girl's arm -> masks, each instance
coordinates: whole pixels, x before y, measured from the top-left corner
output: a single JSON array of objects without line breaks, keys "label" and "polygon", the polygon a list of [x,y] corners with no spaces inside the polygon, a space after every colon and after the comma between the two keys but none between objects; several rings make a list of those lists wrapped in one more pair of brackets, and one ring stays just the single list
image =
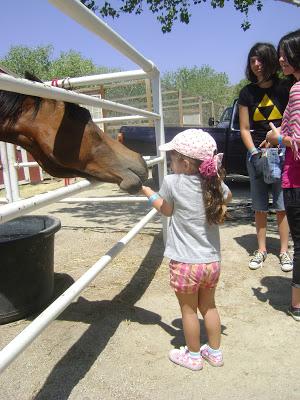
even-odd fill
[{"label": "girl's arm", "polygon": [[232,197],[232,193],[228,186],[224,183],[224,181],[221,182],[221,187],[223,192],[223,196],[224,202],[226,205],[230,202],[231,202],[233,195]]},{"label": "girl's arm", "polygon": [[227,194],[227,197],[223,200],[225,200],[225,203],[226,205],[231,202],[233,195],[232,197],[232,192],[229,190]]},{"label": "girl's arm", "polygon": [[159,196],[160,195],[155,196],[157,193],[153,191],[150,187],[144,186],[142,186],[141,190],[144,195],[149,198],[154,195],[154,200],[151,201],[151,205],[158,211],[165,216],[170,217],[173,213],[173,204],[168,203],[166,200]]},{"label": "girl's arm", "polygon": [[[281,134],[280,130],[279,130],[270,124],[272,130],[268,132],[267,136],[267,140],[272,144],[276,144],[280,143],[287,147],[294,147],[295,141],[300,143],[300,109],[299,105],[300,99],[300,83],[298,82],[293,85],[290,91],[288,104],[286,108],[287,116],[284,120],[282,125],[282,129],[283,137]],[[292,135],[290,136],[286,134],[286,130],[292,131]]]},{"label": "girl's arm", "polygon": [[245,146],[248,150],[251,153],[255,151],[256,149],[254,145],[252,137],[250,131],[250,125],[248,107],[240,105],[239,106],[239,117],[241,136],[242,140]]},{"label": "girl's arm", "polygon": [[291,147],[292,146],[292,142],[291,137],[287,136],[282,136],[281,133],[281,127],[276,128],[272,123],[270,123],[270,127],[273,129],[269,131],[268,132],[266,136],[266,141],[270,143],[272,145],[278,145],[279,143],[279,138],[280,140],[281,144],[287,147]]}]

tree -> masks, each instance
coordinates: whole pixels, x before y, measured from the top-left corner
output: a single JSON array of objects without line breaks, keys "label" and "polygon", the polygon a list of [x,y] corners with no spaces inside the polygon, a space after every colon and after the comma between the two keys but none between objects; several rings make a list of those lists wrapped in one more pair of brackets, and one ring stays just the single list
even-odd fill
[{"label": "tree", "polygon": [[196,67],[190,68],[181,68],[174,72],[169,72],[164,75],[162,81],[163,85],[168,89],[176,88],[179,89],[190,95],[199,96],[206,100],[211,100],[217,103],[225,105],[230,104],[233,99],[233,95],[232,88],[229,84],[229,80],[227,74],[223,73],[218,73],[209,66],[204,64],[201,68]]},{"label": "tree", "polygon": [[[165,0],[161,1],[155,0],[121,0],[122,5],[116,9],[109,1],[105,1],[103,6],[98,6],[96,0],[80,0],[83,4],[94,12],[99,14],[103,17],[109,16],[115,18],[119,17],[121,13],[134,13],[138,15],[144,11],[145,5],[152,13],[157,15],[157,19],[161,25],[162,33],[171,32],[174,22],[179,19],[180,22],[188,24],[190,22],[192,5],[198,5],[201,3],[206,3],[206,0]],[[261,11],[263,4],[263,0],[232,0],[235,9],[243,14],[245,19],[240,26],[246,31],[251,25],[248,19],[249,8],[254,7],[259,11]],[[210,0],[210,6],[214,8],[223,8],[226,0]],[[278,0],[299,6],[300,6],[300,0]]]},{"label": "tree", "polygon": [[239,83],[233,86],[233,94],[234,98],[237,98],[239,95],[240,90],[246,85],[250,83],[251,82],[246,79],[242,79]]},{"label": "tree", "polygon": [[0,62],[6,68],[20,76],[24,75],[25,71],[28,71],[35,75],[42,80],[50,80],[54,78],[76,77],[100,73],[111,72],[112,69],[102,66],[97,66],[93,64],[92,60],[83,58],[81,54],[73,50],[66,52],[62,52],[58,58],[53,59],[53,45],[43,46],[45,47],[40,46],[33,48],[22,46],[13,46],[4,58]]},{"label": "tree", "polygon": [[23,76],[26,71],[30,72],[38,77],[43,80],[48,78],[49,74],[49,70],[51,63],[50,58],[54,48],[50,45],[44,47],[40,46],[35,48],[31,48],[23,46],[13,46],[4,58],[0,61],[2,65],[18,75]]},{"label": "tree", "polygon": [[93,63],[91,59],[87,59],[83,58],[79,52],[71,50],[67,52],[61,52],[59,57],[52,62],[49,69],[49,73],[52,78],[75,77],[89,75],[97,73],[97,67]]},{"label": "tree", "polygon": [[[165,0],[161,1],[153,0],[121,0],[122,6],[115,8],[110,1],[105,1],[103,6],[98,6],[96,0],[80,0],[84,5],[94,12],[99,14],[103,17],[109,16],[115,18],[119,17],[121,13],[134,13],[138,15],[142,13],[146,7],[154,14],[161,25],[162,33],[171,32],[174,23],[176,20],[180,20],[180,22],[188,24],[190,22],[191,14],[191,6],[206,3],[206,0]],[[254,7],[259,11],[263,8],[263,0],[233,0],[234,8],[244,14],[245,18],[241,25],[244,30],[246,30],[250,27],[250,23],[248,17],[249,8]],[[211,7],[216,8],[223,8],[226,0],[210,0]]]}]

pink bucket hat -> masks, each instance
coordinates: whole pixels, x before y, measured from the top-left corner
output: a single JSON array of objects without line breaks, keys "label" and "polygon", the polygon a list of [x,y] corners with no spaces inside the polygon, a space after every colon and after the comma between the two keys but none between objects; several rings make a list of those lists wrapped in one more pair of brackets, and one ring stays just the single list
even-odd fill
[{"label": "pink bucket hat", "polygon": [[159,150],[164,151],[169,151],[174,150],[181,154],[191,158],[203,161],[199,169],[200,173],[206,176],[215,176],[219,167],[221,166],[223,154],[221,153],[214,155],[217,148],[214,138],[207,132],[206,132],[201,129],[188,129],[179,133],[169,142],[159,146]]}]

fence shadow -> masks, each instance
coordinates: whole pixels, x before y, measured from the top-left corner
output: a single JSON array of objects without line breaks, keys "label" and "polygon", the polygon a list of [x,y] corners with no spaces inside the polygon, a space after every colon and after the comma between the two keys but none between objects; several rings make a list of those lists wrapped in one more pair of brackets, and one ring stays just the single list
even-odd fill
[{"label": "fence shadow", "polygon": [[[99,232],[109,232],[128,231],[146,215],[151,209],[146,203],[124,203],[120,204],[110,203],[104,203],[100,204],[94,203],[83,203],[79,202],[65,207],[61,206],[49,212],[57,217],[69,215],[71,216],[73,221],[79,220],[77,227],[76,222],[69,227],[63,224],[63,228],[77,229],[79,227],[83,229],[87,228]],[[160,222],[160,216],[158,213],[152,220],[152,222]],[[83,218],[86,222],[84,227],[82,223]]]},{"label": "fence shadow", "polygon": [[160,315],[142,308],[134,305],[143,295],[153,279],[163,259],[163,246],[162,233],[155,236],[151,246],[146,256],[143,260],[139,268],[125,288],[111,300],[89,301],[82,297],[79,298],[76,303],[73,303],[61,314],[58,319],[66,321],[79,322],[87,324],[88,328],[59,361],[52,370],[44,384],[35,397],[35,399],[41,400],[68,399],[73,389],[89,370],[106,346],[112,336],[114,335],[122,321],[127,320],[144,324],[156,324],[171,335],[176,336],[176,329],[162,322]]}]

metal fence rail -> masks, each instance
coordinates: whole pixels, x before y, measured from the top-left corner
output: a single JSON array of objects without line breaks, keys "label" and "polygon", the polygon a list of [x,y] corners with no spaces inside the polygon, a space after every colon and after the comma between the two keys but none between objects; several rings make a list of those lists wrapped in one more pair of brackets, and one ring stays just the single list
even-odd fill
[{"label": "metal fence rail", "polygon": [[[162,114],[162,101],[160,75],[155,65],[149,61],[102,21],[91,12],[77,0],[48,0],[53,4],[91,31],[109,43],[116,49],[140,66],[144,72],[131,71],[113,74],[112,80],[138,79],[146,75],[151,81],[153,97],[153,112],[147,111],[105,100],[65,90],[58,87],[50,87],[45,84],[15,78],[11,76],[0,74],[0,89],[37,96],[100,107],[146,117],[154,120],[155,126],[157,147],[164,142],[164,128]],[[81,277],[30,324],[0,352],[0,371],[4,370],[81,292],[97,275],[137,234],[156,214],[156,210],[152,210],[137,224]],[[16,165],[14,154],[10,144],[1,144],[1,155],[4,159],[5,178],[11,203],[0,207],[0,222],[3,222],[54,201],[67,197],[68,194],[80,191],[92,184],[85,180],[49,193],[39,195],[29,199],[20,200],[17,190]],[[148,162],[152,164],[158,164],[160,181],[166,172],[166,157],[157,150],[157,157]],[[109,73],[102,76],[90,77],[84,77],[85,81],[107,80]],[[166,219],[163,220],[164,232],[166,229]],[[79,85],[80,78],[76,78]]]}]

